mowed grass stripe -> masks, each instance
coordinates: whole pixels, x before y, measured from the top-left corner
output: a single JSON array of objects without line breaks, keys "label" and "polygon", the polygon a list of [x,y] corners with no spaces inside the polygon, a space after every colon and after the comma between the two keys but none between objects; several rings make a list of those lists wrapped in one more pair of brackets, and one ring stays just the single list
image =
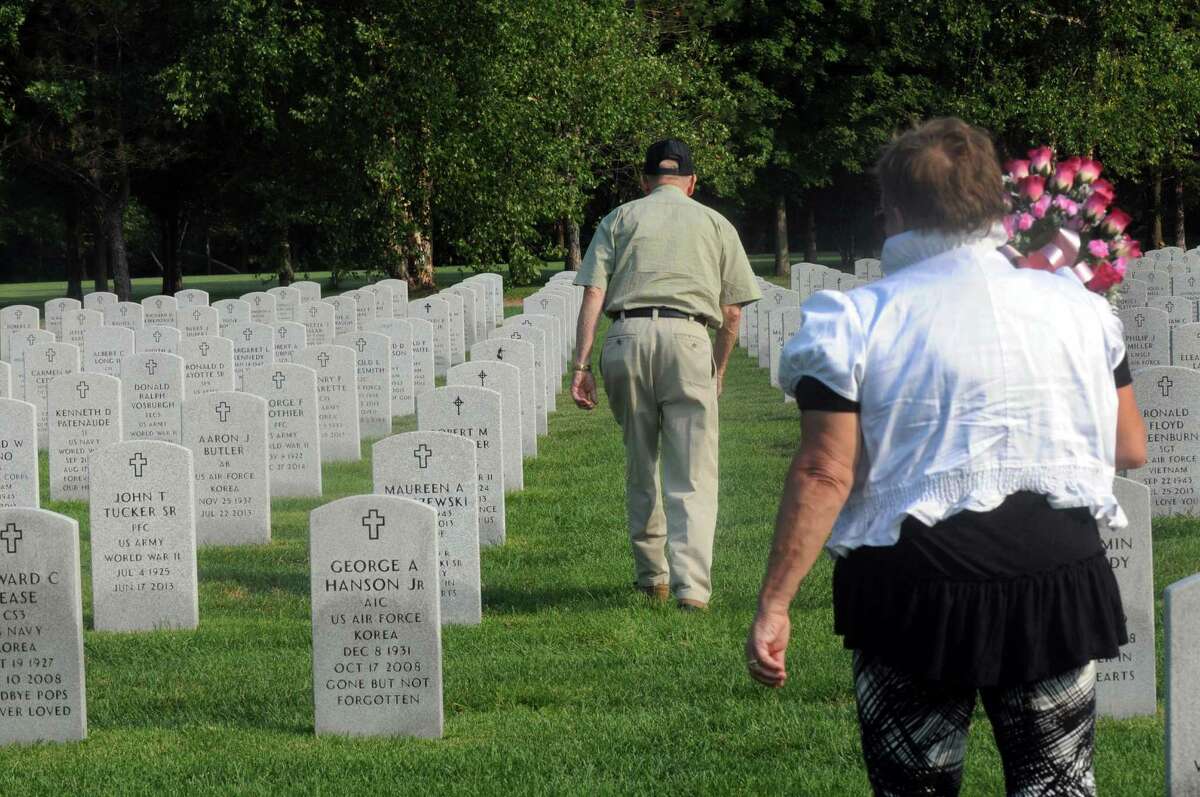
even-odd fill
[{"label": "mowed grass stripe", "polygon": [[[126,635],[86,632],[90,738],[82,744],[0,749],[0,794],[339,793],[347,792],[488,794],[771,793],[842,795],[865,793],[847,654],[832,633],[829,562],[821,560],[794,607],[790,684],[776,693],[757,688],[746,679],[741,647],[765,560],[780,485],[799,432],[796,412],[768,385],[766,373],[735,353],[722,403],[721,498],[712,611],[701,617],[647,604],[631,590],[632,568],[626,541],[622,450],[618,431],[605,405],[590,414],[575,410],[564,392],[537,459],[525,461],[527,490],[508,497],[509,543],[483,552],[484,622],[479,626],[444,629],[446,737],[440,741],[318,739],[313,735],[307,546],[307,512],[326,501],[371,490],[369,444],[360,463],[325,466],[325,499],[273,502],[273,542],[267,547],[203,549],[199,555],[201,626],[197,632]],[[1100,723],[1096,766],[1102,794],[1141,795],[1162,791],[1162,718]],[[1197,569],[1200,551],[1195,521],[1171,520],[1156,530],[1156,588]],[[965,795],[1002,793],[1002,771],[982,715],[972,732]],[[85,505],[46,503],[81,520],[86,624],[90,625],[90,572]],[[414,428],[408,418],[395,431]]]}]

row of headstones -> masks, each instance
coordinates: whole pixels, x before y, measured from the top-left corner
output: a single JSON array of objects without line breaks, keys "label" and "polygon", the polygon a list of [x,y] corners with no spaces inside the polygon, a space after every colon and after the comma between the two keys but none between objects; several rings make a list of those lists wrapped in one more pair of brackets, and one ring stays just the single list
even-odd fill
[{"label": "row of headstones", "polygon": [[[473,345],[471,363],[449,369],[448,385],[417,398],[418,432],[390,437],[375,444],[375,495],[344,499],[312,513],[315,683],[319,732],[441,734],[440,622],[480,622],[478,545],[503,543],[505,474],[513,439],[523,444],[521,392],[534,375],[534,342],[545,344],[545,330],[515,325],[511,335]],[[195,581],[196,518],[211,510],[225,527],[247,510],[248,502],[232,488],[265,470],[269,436],[267,400],[244,393],[223,391],[190,398],[184,415],[188,448],[157,440],[114,441],[91,452],[94,585],[97,629],[194,628],[198,620]],[[3,741],[80,738],[86,729],[81,653],[61,659],[64,671],[53,675],[78,688],[60,690],[52,706],[46,694],[24,691],[25,704],[9,715],[29,719]],[[355,560],[342,526],[332,533],[324,519],[347,505],[373,504],[356,519],[368,542],[363,559]],[[39,546],[48,538],[15,525],[0,537],[9,554]],[[548,300],[564,302],[567,276],[525,301],[526,307],[546,310]],[[330,629],[321,624],[325,602],[338,603],[354,592],[354,614],[328,617]],[[9,509],[29,513],[23,525],[73,522],[46,511]],[[77,649],[82,631],[78,603],[78,548],[75,544],[75,639]],[[280,418],[313,418],[292,403],[278,404]],[[41,583],[63,583],[65,568],[59,567]],[[212,483],[220,500],[210,504],[201,493]],[[413,630],[412,638],[399,645],[397,626]],[[7,664],[11,669],[40,666],[23,659]],[[49,626],[30,626],[16,633],[42,634]],[[352,639],[328,643],[350,625]],[[578,291],[570,287],[571,312],[578,312]],[[373,650],[376,661],[364,668],[360,659]],[[302,434],[298,426],[282,438],[293,441]],[[218,459],[213,473],[198,463]],[[267,382],[270,366],[253,371]],[[394,589],[402,594],[383,599],[379,592]],[[379,671],[379,678],[343,677]],[[17,675],[34,685],[40,674]],[[202,532],[200,542],[229,543],[229,539],[207,539]],[[386,539],[382,559],[373,544]],[[333,671],[318,663],[334,657]],[[20,574],[13,583],[34,583]],[[364,638],[389,644],[362,645]],[[0,585],[10,581],[0,568]],[[407,558],[408,568],[392,566]],[[306,405],[317,403],[310,390]],[[263,500],[269,514],[269,490]],[[352,380],[344,392],[356,391]]]},{"label": "row of headstones", "polygon": [[[1200,324],[1183,325],[1171,330],[1164,310],[1123,310],[1131,366],[1136,370],[1134,387],[1148,429],[1149,457],[1147,466],[1115,480],[1114,493],[1131,522],[1126,529],[1102,531],[1103,543],[1121,591],[1130,639],[1114,659],[1097,662],[1097,708],[1102,715],[1117,717],[1153,715],[1157,712],[1152,537],[1152,517],[1171,514],[1200,514],[1200,424],[1195,423],[1190,408],[1200,404],[1200,350]],[[1185,783],[1200,789],[1200,702],[1186,685],[1194,685],[1200,673],[1200,623],[1186,613],[1200,610],[1200,576],[1196,576],[1167,589],[1168,746],[1171,784]],[[783,344],[801,328],[800,294],[760,281],[764,299],[746,308],[742,345],[760,367],[771,367],[771,384],[778,388],[778,360]],[[1175,361],[1187,367],[1144,367],[1143,352],[1171,363],[1172,352],[1168,345],[1173,331],[1176,339]],[[1189,629],[1180,625],[1186,616],[1192,624]],[[804,282],[793,275],[793,285]]]}]

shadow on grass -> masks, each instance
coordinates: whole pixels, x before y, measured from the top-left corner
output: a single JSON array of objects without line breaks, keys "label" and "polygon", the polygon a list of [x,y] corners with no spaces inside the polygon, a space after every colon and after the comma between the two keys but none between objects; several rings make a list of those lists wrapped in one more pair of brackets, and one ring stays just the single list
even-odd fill
[{"label": "shadow on grass", "polygon": [[308,600],[310,592],[310,577],[308,571],[292,572],[271,571],[265,567],[255,569],[243,564],[218,562],[204,564],[198,567],[199,582],[206,585],[221,584],[233,584],[241,587],[249,594],[262,594],[275,590],[285,591]]}]

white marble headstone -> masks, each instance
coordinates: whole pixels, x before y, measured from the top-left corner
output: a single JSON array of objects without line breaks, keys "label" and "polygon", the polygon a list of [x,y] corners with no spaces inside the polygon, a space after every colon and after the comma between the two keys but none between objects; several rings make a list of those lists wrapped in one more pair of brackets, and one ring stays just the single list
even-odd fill
[{"label": "white marble headstone", "polygon": [[357,297],[351,294],[343,294],[329,297],[324,301],[334,308],[334,336],[340,335],[357,330],[358,316],[358,304]]},{"label": "white marble headstone", "polygon": [[334,306],[327,302],[319,301],[306,302],[300,309],[299,307],[297,320],[302,322],[307,330],[306,343],[308,347],[331,344],[336,334],[336,312]]},{"label": "white marble headstone", "polygon": [[58,340],[72,345],[82,351],[85,338],[92,330],[103,326],[103,316],[101,312],[96,310],[81,309],[65,311],[62,318],[62,332]]},{"label": "white marble headstone", "polygon": [[63,297],[46,301],[43,306],[45,328],[56,336],[56,340],[60,342],[66,342],[63,333],[62,321],[64,313],[82,309],[82,303],[76,299]]},{"label": "white marble headstone", "polygon": [[1200,679],[1200,575],[1194,575],[1167,586],[1164,595],[1166,694],[1166,728],[1167,792],[1170,797],[1193,797],[1200,794],[1200,690]]},{"label": "white marble headstone", "polygon": [[321,497],[322,489],[320,435],[315,371],[307,366],[291,363],[277,363],[247,372],[244,384],[245,390],[266,400],[267,406],[271,497],[276,498],[305,497]]},{"label": "white marble headstone", "polygon": [[233,341],[233,362],[235,378],[235,389],[242,390],[242,378],[248,370],[272,364],[274,360],[275,342],[273,328],[267,324],[248,322],[224,327],[223,336]]},{"label": "white marble headstone", "polygon": [[178,355],[182,336],[178,329],[165,326],[151,326],[147,325],[135,332],[134,346],[135,352],[164,352]]},{"label": "white marble headstone", "polygon": [[408,416],[415,412],[415,401],[413,377],[412,328],[409,320],[394,318],[375,320],[367,330],[385,335],[390,339],[392,392],[391,403],[393,418]]},{"label": "white marble headstone", "polygon": [[277,322],[277,302],[275,296],[267,292],[258,291],[245,294],[240,298],[250,306],[250,320],[255,323],[273,325]]},{"label": "white marble headstone", "polygon": [[447,375],[447,386],[458,387],[470,386],[487,388],[501,396],[501,415],[503,420],[501,438],[505,488],[509,493],[524,489],[523,451],[525,438],[522,407],[520,370],[516,366],[498,362],[473,362],[452,366]]},{"label": "white marble headstone", "polygon": [[279,321],[274,326],[274,362],[296,362],[300,351],[306,347],[306,328],[300,323],[285,321]]},{"label": "white marble headstone", "polygon": [[209,294],[205,291],[198,289],[185,289],[176,292],[174,296],[180,311],[186,308],[191,308],[209,305]]},{"label": "white marble headstone", "polygon": [[331,344],[307,347],[301,354],[299,362],[317,373],[317,393],[321,456],[323,462],[356,461],[361,460],[361,435],[359,420],[355,350]]},{"label": "white marble headstone", "polygon": [[290,286],[280,286],[268,289],[267,293],[274,297],[276,301],[276,322],[299,322],[299,309],[302,302],[300,291]]},{"label": "white marble headstone", "polygon": [[321,286],[316,281],[301,281],[293,282],[290,287],[296,289],[301,295],[302,305],[312,301],[319,301],[321,298]]},{"label": "white marble headstone", "polygon": [[38,330],[40,325],[40,312],[38,308],[28,305],[11,305],[0,309],[0,359],[11,363],[10,355],[8,348],[12,334],[17,331],[24,330]]},{"label": "white marble headstone", "polygon": [[184,338],[207,337],[216,337],[220,335],[221,326],[218,312],[215,308],[206,306],[196,306],[185,308],[181,306],[178,314],[179,328]]},{"label": "white marble headstone", "polygon": [[1147,464],[1142,468],[1128,472],[1128,477],[1150,488],[1152,497],[1152,513],[1154,517],[1181,514],[1193,515],[1200,511],[1200,413],[1197,409],[1197,399],[1200,395],[1200,372],[1176,367],[1150,367],[1134,373],[1134,391],[1147,431]]},{"label": "white marble headstone", "polygon": [[[433,326],[432,343],[435,376],[443,377],[451,364],[450,345],[450,308],[445,299],[433,296],[409,302],[409,317],[423,320],[428,322]],[[414,327],[414,339],[418,328]]]},{"label": "white marble headstone", "polygon": [[415,398],[434,389],[436,385],[435,375],[434,342],[435,333],[433,325],[424,319],[413,316],[407,318],[412,330],[413,392]]},{"label": "white marble headstone", "polygon": [[392,433],[391,385],[391,342],[389,337],[378,332],[356,331],[335,337],[335,344],[355,351],[360,432],[363,438],[383,438]]},{"label": "white marble headstone", "polygon": [[148,326],[158,326],[178,328],[178,302],[174,296],[158,295],[148,297],[142,300],[144,323]]},{"label": "white marble headstone", "polygon": [[134,302],[118,302],[104,308],[103,312],[106,326],[124,328],[135,332],[144,325],[142,304]]},{"label": "white marble headstone", "polygon": [[240,299],[224,299],[213,303],[212,307],[218,312],[220,335],[230,337],[227,333],[231,328],[250,323],[251,319],[251,309],[248,303]]},{"label": "white marble headstone", "polygon": [[35,406],[23,400],[0,398],[0,507],[23,507],[36,508],[40,506],[39,461],[36,435]]},{"label": "white marble headstone", "polygon": [[235,385],[233,362],[233,341],[216,335],[207,337],[185,338],[180,343],[179,354],[185,361],[184,373],[185,377],[185,397],[221,390],[233,390]]},{"label": "white marble headstone", "polygon": [[86,309],[91,309],[103,312],[106,308],[116,303],[119,299],[115,293],[104,291],[94,291],[85,294],[83,297],[83,307]]},{"label": "white marble headstone", "polygon": [[135,353],[135,343],[134,332],[128,328],[105,326],[89,332],[85,337],[82,352],[82,371],[120,376],[123,359]]},{"label": "white marble headstone", "polygon": [[62,343],[38,344],[26,352],[24,360],[24,382],[26,386],[25,398],[35,406],[37,417],[37,444],[39,449],[46,449],[48,445],[47,424],[47,398],[49,385],[54,378],[66,373],[75,373],[79,371],[80,357],[79,350],[73,345]]},{"label": "white marble headstone", "polygon": [[167,353],[145,353],[131,355],[125,358],[121,372],[122,422],[124,438],[130,440],[160,440],[176,444],[180,442],[182,408],[184,397],[184,362],[181,357]]},{"label": "white marble headstone", "polygon": [[123,438],[121,411],[121,383],[118,378],[107,375],[81,372],[59,376],[50,383],[48,391],[49,483],[50,498],[54,500],[88,500],[90,479],[89,460],[92,452],[105,446],[120,442]]}]

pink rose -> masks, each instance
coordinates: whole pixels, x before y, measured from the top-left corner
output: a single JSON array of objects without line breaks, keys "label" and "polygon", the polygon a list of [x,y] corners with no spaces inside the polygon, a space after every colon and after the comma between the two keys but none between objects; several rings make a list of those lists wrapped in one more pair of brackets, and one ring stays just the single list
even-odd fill
[{"label": "pink rose", "polygon": [[1098,195],[1104,197],[1110,204],[1115,198],[1115,190],[1109,181],[1102,179],[1097,179],[1092,184],[1092,196]]},{"label": "pink rose", "polygon": [[1065,195],[1055,195],[1052,202],[1053,207],[1057,208],[1063,211],[1068,218],[1078,215],[1079,209],[1078,204]]},{"label": "pink rose", "polygon": [[1127,213],[1117,207],[1111,211],[1105,219],[1103,223],[1103,228],[1111,235],[1116,235],[1122,233],[1131,221],[1131,217]]},{"label": "pink rose", "polygon": [[1105,292],[1122,281],[1123,275],[1117,272],[1113,265],[1107,261],[1103,261],[1093,269],[1093,276],[1092,280],[1088,282],[1086,287],[1090,290],[1099,293]]},{"label": "pink rose", "polygon": [[1054,157],[1053,149],[1044,146],[1029,151],[1030,169],[1031,173],[1044,175],[1048,176],[1051,172],[1051,163]]},{"label": "pink rose", "polygon": [[1098,239],[1094,239],[1088,242],[1087,248],[1090,255],[1099,260],[1103,260],[1109,256],[1109,249],[1108,245],[1104,240]]},{"label": "pink rose", "polygon": [[1029,176],[1021,180],[1018,184],[1018,188],[1020,195],[1027,198],[1032,202],[1036,202],[1043,196],[1045,189],[1045,178],[1041,176]]},{"label": "pink rose", "polygon": [[1021,231],[1027,231],[1035,224],[1035,218],[1028,212],[1020,214],[1017,220],[1017,228]]},{"label": "pink rose", "polygon": [[1029,176],[1030,172],[1030,161],[1015,159],[1007,162],[1004,167],[1009,176],[1015,181],[1021,180]]},{"label": "pink rose", "polygon": [[1094,222],[1098,222],[1104,215],[1109,204],[1109,200],[1105,197],[1097,194],[1093,194],[1083,203],[1083,211],[1085,216]]},{"label": "pink rose", "polygon": [[1030,211],[1036,219],[1040,219],[1044,218],[1050,207],[1051,203],[1051,196],[1048,194],[1043,194],[1031,207]]},{"label": "pink rose", "polygon": [[1102,171],[1102,166],[1098,161],[1091,159],[1083,159],[1078,170],[1078,176],[1081,181],[1086,184],[1093,183],[1099,176]]},{"label": "pink rose", "polygon": [[1060,163],[1056,168],[1053,179],[1053,184],[1056,189],[1062,191],[1068,190],[1073,186],[1076,175],[1076,170],[1067,163]]}]

